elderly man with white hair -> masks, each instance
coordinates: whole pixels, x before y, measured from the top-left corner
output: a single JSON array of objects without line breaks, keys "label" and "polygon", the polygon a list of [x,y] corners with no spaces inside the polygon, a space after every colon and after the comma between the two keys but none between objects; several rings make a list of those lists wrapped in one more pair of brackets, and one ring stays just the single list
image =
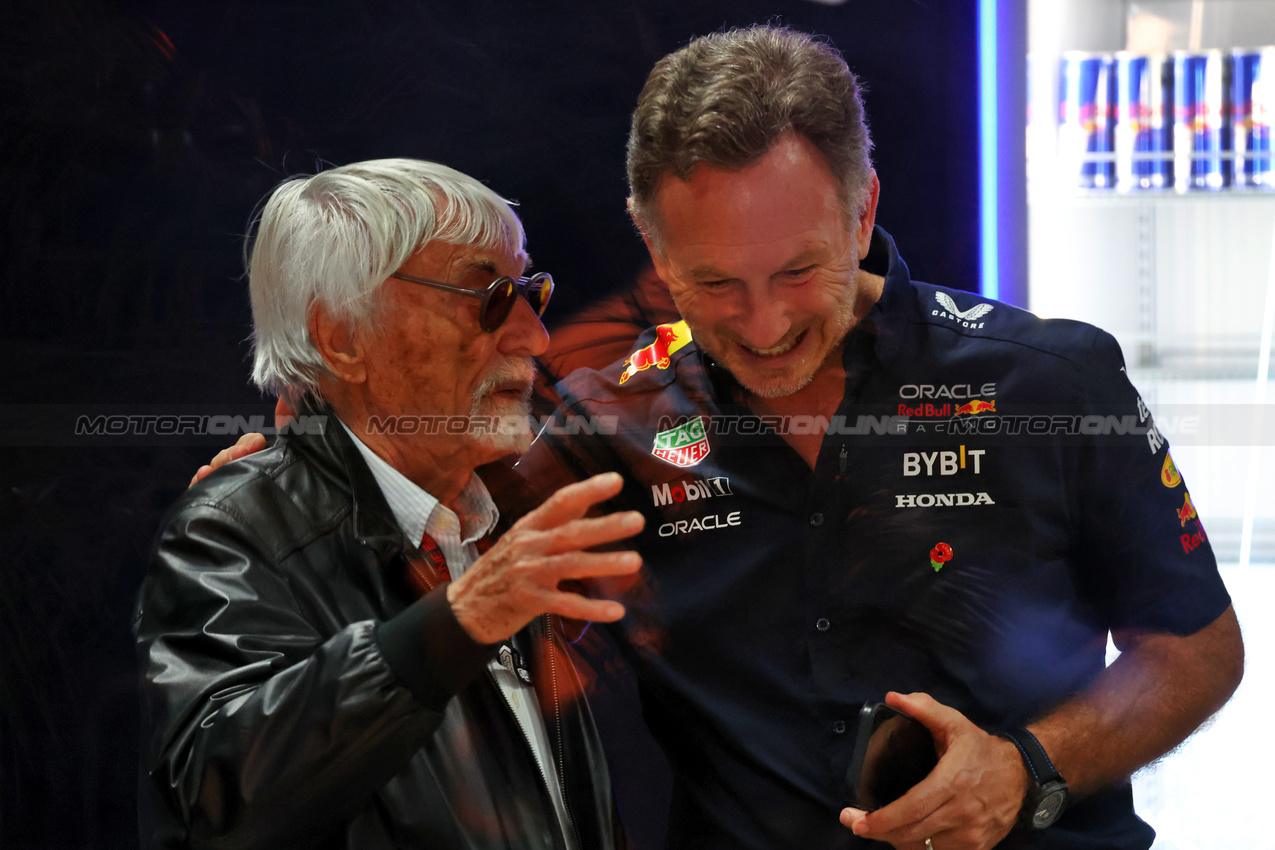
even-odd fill
[{"label": "elderly man with white hair", "polygon": [[248,263],[254,322],[254,381],[289,399],[307,423],[251,458],[220,470],[185,493],[162,523],[138,607],[136,630],[143,675],[143,841],[152,848],[269,847],[609,848],[621,841],[601,746],[569,657],[559,617],[612,622],[624,615],[620,604],[559,589],[562,580],[630,574],[641,565],[633,551],[585,552],[633,536],[644,522],[637,512],[585,517],[591,507],[618,494],[620,477],[604,474],[562,489],[490,544],[500,516],[475,468],[527,447],[532,360],[549,341],[539,318],[553,289],[548,274],[528,277],[523,228],[506,201],[474,179],[438,164],[400,159],[359,163],[282,183],[265,203]]}]

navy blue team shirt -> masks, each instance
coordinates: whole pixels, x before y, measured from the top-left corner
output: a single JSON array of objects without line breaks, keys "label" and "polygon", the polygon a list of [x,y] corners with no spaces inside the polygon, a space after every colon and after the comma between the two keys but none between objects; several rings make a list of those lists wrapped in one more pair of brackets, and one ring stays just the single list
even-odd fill
[{"label": "navy blue team shirt", "polygon": [[[558,385],[564,401],[558,426],[545,431],[518,467],[547,491],[570,479],[615,469],[625,476],[624,490],[607,509],[639,509],[648,521],[636,543],[645,563],[637,580],[602,585],[629,608],[612,633],[638,676],[645,718],[675,772],[668,845],[677,848],[829,848],[868,846],[839,824],[856,712],[888,691],[925,691],[990,731],[1028,723],[1090,684],[1103,668],[1108,631],[1132,628],[1188,635],[1210,623],[1230,605],[1203,527],[1149,412],[1126,375],[1114,338],[1087,323],[1047,319],[974,295],[912,281],[890,237],[878,227],[863,269],[885,276],[884,294],[844,344],[845,394],[833,420],[765,419],[743,407],[733,378],[697,348],[683,323],[650,329],[628,359],[601,371],[579,370]],[[1030,837],[1030,846],[1045,848],[1149,848],[1154,832],[1134,815],[1128,783],[1073,803],[1056,826]],[[827,431],[813,471],[779,433],[785,428]]]}]

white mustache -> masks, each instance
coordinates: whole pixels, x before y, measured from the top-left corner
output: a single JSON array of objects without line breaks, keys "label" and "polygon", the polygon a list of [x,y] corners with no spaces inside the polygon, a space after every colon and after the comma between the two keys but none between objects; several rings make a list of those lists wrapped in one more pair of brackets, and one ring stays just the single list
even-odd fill
[{"label": "white mustache", "polygon": [[474,403],[478,403],[494,392],[499,386],[512,382],[516,382],[526,386],[522,395],[523,401],[529,401],[537,368],[531,359],[520,360],[516,358],[501,364],[491,373],[485,377],[473,394],[472,399]]}]

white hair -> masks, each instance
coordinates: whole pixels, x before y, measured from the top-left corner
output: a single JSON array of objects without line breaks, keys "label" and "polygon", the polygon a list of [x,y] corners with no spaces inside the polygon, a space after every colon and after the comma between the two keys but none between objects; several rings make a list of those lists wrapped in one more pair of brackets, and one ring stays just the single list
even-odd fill
[{"label": "white hair", "polygon": [[316,303],[337,320],[347,322],[353,331],[370,330],[375,321],[379,287],[418,250],[434,240],[524,253],[525,233],[509,202],[472,177],[437,163],[401,158],[354,163],[309,176],[289,179],[274,189],[261,210],[254,241],[245,249],[254,325],[252,380],[260,387],[295,402],[317,390],[317,379],[329,370],[308,332],[309,314]]}]

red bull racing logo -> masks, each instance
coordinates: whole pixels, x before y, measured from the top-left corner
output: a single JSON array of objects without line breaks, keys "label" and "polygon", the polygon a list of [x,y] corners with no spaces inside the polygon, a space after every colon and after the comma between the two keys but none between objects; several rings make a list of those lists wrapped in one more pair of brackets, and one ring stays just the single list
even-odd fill
[{"label": "red bull racing logo", "polygon": [[656,329],[656,341],[634,352],[627,361],[618,382],[622,384],[639,372],[647,370],[653,366],[662,369],[668,368],[671,361],[671,355],[691,341],[692,337],[685,320],[669,325],[659,325]]},{"label": "red bull racing logo", "polygon": [[683,425],[656,433],[652,450],[653,456],[679,467],[689,467],[698,464],[710,453],[710,447],[702,417],[696,417]]},{"label": "red bull racing logo", "polygon": [[1180,520],[1181,527],[1185,527],[1188,521],[1198,519],[1198,515],[1192,503],[1189,492],[1185,496],[1183,507],[1175,512]]},{"label": "red bull racing logo", "polygon": [[977,415],[986,412],[996,412],[996,404],[995,399],[989,402],[976,399],[958,407],[955,411],[954,416],[959,416],[964,414]]},{"label": "red bull racing logo", "polygon": [[[1191,553],[1207,542],[1208,538],[1188,491],[1185,495],[1182,508],[1177,510],[1176,514],[1180,521],[1180,525],[1185,531],[1179,538],[1185,555]],[[1194,520],[1195,526],[1193,531],[1187,528],[1187,524]]]},{"label": "red bull racing logo", "polygon": [[1197,521],[1195,532],[1189,532],[1181,535],[1180,540],[1184,553],[1188,554],[1200,547],[1208,539],[1202,524]]}]

